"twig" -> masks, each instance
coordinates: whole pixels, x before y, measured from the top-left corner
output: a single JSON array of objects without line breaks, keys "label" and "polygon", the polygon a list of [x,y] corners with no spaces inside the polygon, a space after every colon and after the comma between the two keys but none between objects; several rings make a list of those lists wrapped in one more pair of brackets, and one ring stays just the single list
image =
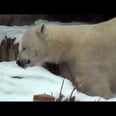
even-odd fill
[{"label": "twig", "polygon": [[[68,97],[62,101],[72,101],[75,101],[75,96],[72,96],[74,91],[76,90],[76,87],[74,87],[73,90],[72,89],[69,99]],[[60,91],[59,96],[56,100],[57,101],[61,101],[63,97],[65,97],[62,93],[62,91],[64,83],[65,78],[64,78],[62,83]]]},{"label": "twig", "polygon": [[64,83],[65,78],[64,77],[61,87],[59,97],[63,96],[62,95],[62,90]]},{"label": "twig", "polygon": [[74,98],[76,97],[72,96],[73,92],[77,89],[74,87],[70,95],[69,100],[70,101],[74,101],[76,99]]},{"label": "twig", "polygon": [[62,83],[59,96],[56,100],[57,101],[61,101],[64,96],[62,93],[62,90],[64,83],[65,78],[64,78]]}]

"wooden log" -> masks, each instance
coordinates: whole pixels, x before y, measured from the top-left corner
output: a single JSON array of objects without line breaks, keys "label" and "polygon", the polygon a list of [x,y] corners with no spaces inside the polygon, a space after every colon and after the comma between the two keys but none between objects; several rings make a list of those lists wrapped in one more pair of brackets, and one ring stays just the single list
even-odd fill
[{"label": "wooden log", "polygon": [[33,101],[36,102],[50,102],[55,101],[55,97],[52,96],[47,94],[37,94],[39,95],[34,95],[33,97]]},{"label": "wooden log", "polygon": [[1,43],[0,46],[0,60],[3,61],[12,61],[16,60],[19,52],[18,49],[19,44],[17,43],[16,45],[14,42],[16,38],[12,39],[5,36],[5,37]]}]

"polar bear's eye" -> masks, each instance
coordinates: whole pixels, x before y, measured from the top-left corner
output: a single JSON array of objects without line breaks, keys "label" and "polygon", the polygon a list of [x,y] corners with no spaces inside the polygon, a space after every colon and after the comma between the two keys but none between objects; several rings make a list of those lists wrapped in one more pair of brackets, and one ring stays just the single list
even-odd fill
[{"label": "polar bear's eye", "polygon": [[23,49],[22,47],[22,51],[26,50],[25,46]]}]

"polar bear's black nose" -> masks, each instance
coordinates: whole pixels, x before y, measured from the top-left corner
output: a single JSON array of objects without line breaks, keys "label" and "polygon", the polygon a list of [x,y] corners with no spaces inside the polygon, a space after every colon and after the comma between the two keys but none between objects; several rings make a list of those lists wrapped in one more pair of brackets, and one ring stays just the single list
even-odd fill
[{"label": "polar bear's black nose", "polygon": [[24,59],[22,60],[17,60],[16,63],[17,64],[21,67],[23,67],[23,69],[26,65],[30,64],[30,60]]}]

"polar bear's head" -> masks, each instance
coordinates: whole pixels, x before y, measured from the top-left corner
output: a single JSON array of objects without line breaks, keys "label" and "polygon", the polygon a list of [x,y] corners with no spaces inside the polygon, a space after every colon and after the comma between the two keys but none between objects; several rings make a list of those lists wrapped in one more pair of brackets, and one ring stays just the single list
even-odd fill
[{"label": "polar bear's head", "polygon": [[48,49],[46,41],[46,33],[45,24],[43,24],[41,25],[32,27],[31,29],[27,30],[23,37],[22,37],[21,41],[19,45],[19,54],[17,58],[17,61],[16,62],[19,66],[24,67],[35,65],[43,65],[44,62],[49,60],[48,55]]},{"label": "polar bear's head", "polygon": [[61,62],[67,58],[70,48],[72,48],[71,39],[68,39],[71,37],[68,37],[70,31],[67,33],[65,33],[67,27],[62,26],[58,25],[46,24],[42,24],[40,25],[34,26],[30,29],[26,31],[26,32],[22,38],[21,40],[22,40],[19,45],[19,54],[17,60],[17,64],[22,67],[32,66],[33,65],[37,65],[41,66],[45,64],[46,62],[53,63],[57,64]]}]

